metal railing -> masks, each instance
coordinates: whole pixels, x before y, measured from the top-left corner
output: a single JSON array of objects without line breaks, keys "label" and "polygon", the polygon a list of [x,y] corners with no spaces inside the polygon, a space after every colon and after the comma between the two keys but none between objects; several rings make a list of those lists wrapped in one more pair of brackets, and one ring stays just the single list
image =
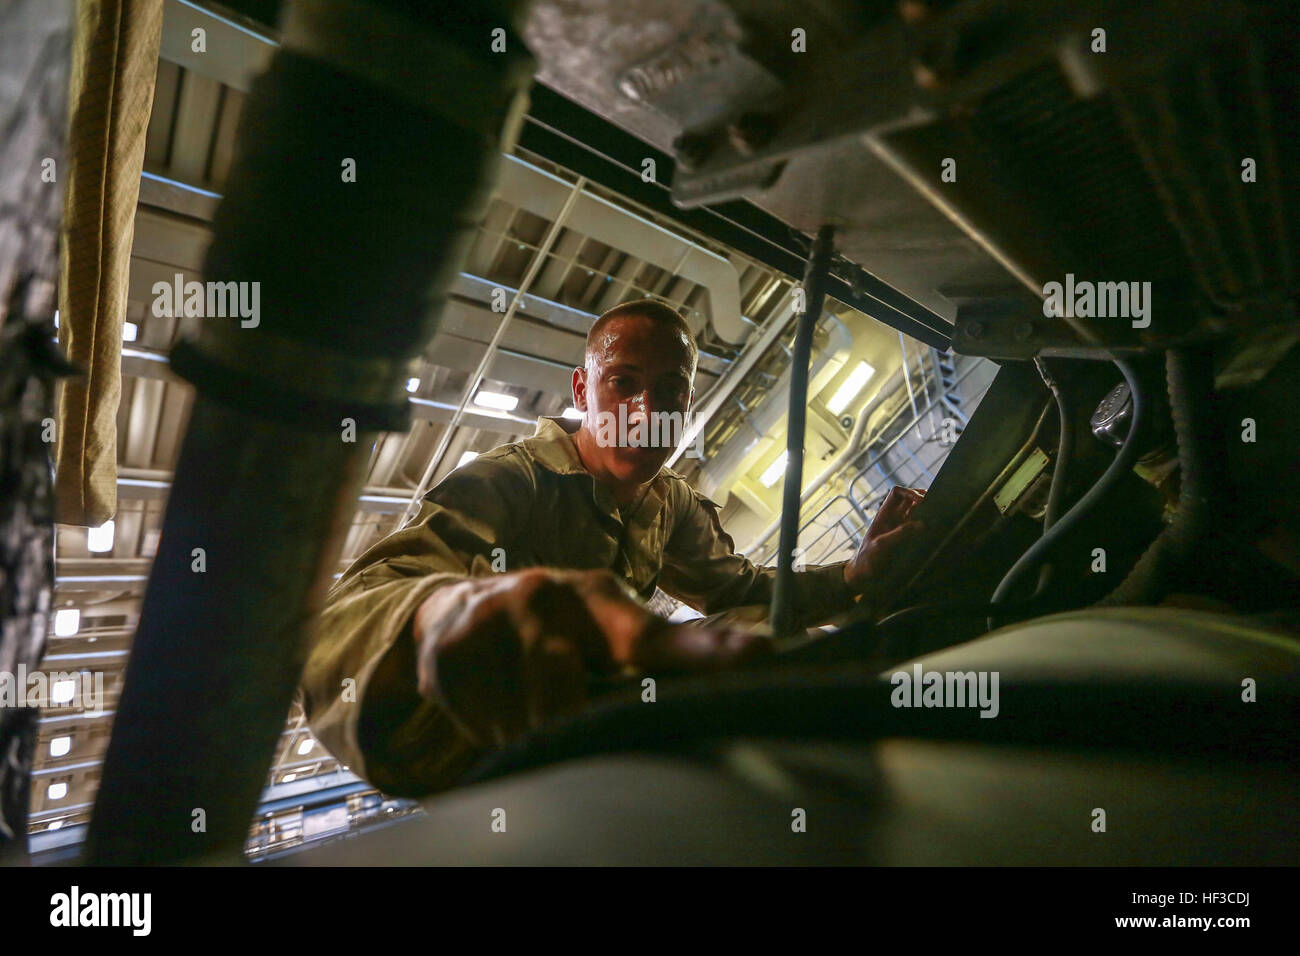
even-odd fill
[{"label": "metal railing", "polygon": [[[950,443],[942,442],[932,414],[937,411],[954,422],[954,433],[969,420],[969,416],[986,389],[967,399],[958,401],[956,391],[974,370],[986,367],[987,359],[974,359],[954,378],[947,382],[938,367],[938,355],[932,351],[929,363],[922,359],[920,373],[909,373],[890,399],[907,390],[906,400],[872,434],[826,485],[847,479],[846,489],[827,498],[810,517],[800,522],[800,561],[810,565],[824,564],[850,557],[860,544],[883,498],[894,485],[927,488],[946,458]],[[915,434],[922,446],[937,443],[945,450],[930,463],[923,462],[907,438]],[[754,559],[757,565],[773,566],[777,545],[767,539]],[[904,412],[911,410],[912,416],[902,428],[893,429]],[[925,437],[920,424],[929,418],[931,436]],[[891,462],[890,453],[896,449],[903,453]],[[804,544],[805,535],[815,531],[816,537]],[[912,475],[905,475],[903,465],[909,466]],[[884,445],[873,452],[883,439]]]}]

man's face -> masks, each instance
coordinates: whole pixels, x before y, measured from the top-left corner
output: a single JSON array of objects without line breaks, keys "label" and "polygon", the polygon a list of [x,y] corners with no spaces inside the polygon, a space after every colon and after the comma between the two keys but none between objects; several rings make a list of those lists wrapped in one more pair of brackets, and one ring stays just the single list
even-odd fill
[{"label": "man's face", "polygon": [[[589,468],[622,483],[644,483],[656,475],[681,437],[681,428],[693,398],[691,353],[681,334],[651,320],[633,315],[611,320],[591,347],[584,369],[576,369],[573,378],[574,405],[585,413],[583,428],[593,437],[583,447],[597,461],[587,461]],[[661,426],[675,422],[671,441],[666,440],[667,430]],[[631,447],[639,438],[647,447]],[[626,429],[617,427],[625,419]]]}]

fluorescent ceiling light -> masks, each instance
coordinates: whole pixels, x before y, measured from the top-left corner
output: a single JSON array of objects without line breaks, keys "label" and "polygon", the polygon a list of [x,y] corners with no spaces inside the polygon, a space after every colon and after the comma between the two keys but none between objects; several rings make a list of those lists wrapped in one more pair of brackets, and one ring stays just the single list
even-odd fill
[{"label": "fluorescent ceiling light", "polygon": [[505,411],[513,411],[518,404],[519,400],[517,396],[486,390],[479,390],[474,398],[474,403],[480,406]]},{"label": "fluorescent ceiling light", "polygon": [[472,451],[465,451],[460,457],[456,466],[458,468],[478,457],[479,453]]},{"label": "fluorescent ceiling light", "polygon": [[303,740],[297,749],[297,755],[304,755],[312,749],[313,745],[313,741],[309,738]]},{"label": "fluorescent ceiling light", "polygon": [[771,463],[761,476],[760,481],[764,487],[770,488],[784,475],[788,459],[788,450],[783,450],[781,454]]},{"label": "fluorescent ceiling light", "polygon": [[51,689],[51,699],[54,704],[64,704],[71,701],[75,693],[76,685],[74,680],[60,680],[54,682]]},{"label": "fluorescent ceiling light", "polygon": [[406,389],[409,393],[413,393],[418,390],[420,382],[419,377],[412,377],[408,379]]},{"label": "fluorescent ceiling light", "polygon": [[65,755],[70,752],[71,737],[66,735],[53,738],[50,742],[50,757],[60,757]]},{"label": "fluorescent ceiling light", "polygon": [[112,550],[114,537],[114,521],[110,519],[101,526],[87,530],[87,550],[93,553],[104,553]]},{"label": "fluorescent ceiling light", "polygon": [[130,322],[125,322],[123,328],[123,341],[130,342],[136,341],[138,334],[138,324]]},{"label": "fluorescent ceiling light", "polygon": [[63,820],[57,820],[48,824],[47,830],[51,831],[60,829],[63,825]]},{"label": "fluorescent ceiling light", "polygon": [[562,414],[562,418],[573,420],[580,420],[585,417],[585,413],[575,407],[571,406],[566,408]]},{"label": "fluorescent ceiling light", "polygon": [[62,799],[67,794],[67,784],[64,782],[52,783],[48,788],[47,795],[50,800],[55,800]]},{"label": "fluorescent ceiling light", "polygon": [[80,610],[73,608],[64,608],[56,611],[54,617],[54,635],[60,637],[68,637],[76,634],[79,629]]},{"label": "fluorescent ceiling light", "polygon": [[854,369],[833,395],[827,404],[829,411],[833,414],[839,415],[861,391],[874,374],[875,370],[866,361],[861,361]]},{"label": "fluorescent ceiling light", "polygon": [[293,782],[297,777],[297,773],[290,773],[285,775],[282,781],[284,783]]}]

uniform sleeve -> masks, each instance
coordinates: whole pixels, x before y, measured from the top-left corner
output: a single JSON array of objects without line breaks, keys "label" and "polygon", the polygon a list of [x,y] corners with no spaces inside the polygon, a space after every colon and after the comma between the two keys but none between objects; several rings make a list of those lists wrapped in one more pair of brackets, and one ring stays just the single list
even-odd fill
[{"label": "uniform sleeve", "polygon": [[[667,541],[659,586],[667,593],[706,615],[748,605],[770,606],[776,569],[755,566],[748,558],[735,552],[733,539],[722,528],[717,504],[689,486],[684,479],[678,481],[682,510]],[[844,580],[844,562],[809,567],[794,576],[794,620],[799,628],[817,625],[854,607],[854,595]]]},{"label": "uniform sleeve", "polygon": [[369,548],[346,572],[327,595],[316,638],[310,650],[302,678],[306,716],[315,736],[343,763],[388,794],[416,797],[448,786],[481,754],[445,711],[418,694],[413,616],[422,602],[438,588],[472,577],[492,575],[494,557],[508,556],[514,536],[524,528],[536,493],[530,462],[512,450],[494,457],[481,457],[455,470],[428,494],[415,521]]}]

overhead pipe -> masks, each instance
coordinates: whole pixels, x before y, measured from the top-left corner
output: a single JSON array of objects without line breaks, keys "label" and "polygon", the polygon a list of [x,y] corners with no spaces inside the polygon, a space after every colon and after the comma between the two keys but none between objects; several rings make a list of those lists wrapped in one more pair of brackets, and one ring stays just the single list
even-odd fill
[{"label": "overhead pipe", "polygon": [[[753,330],[741,320],[739,274],[729,260],[681,235],[596,195],[587,192],[574,206],[569,217],[570,227],[579,233],[610,245],[634,257],[701,285],[709,290],[711,322],[720,338],[734,344],[744,343]],[[553,220],[564,203],[568,185],[565,180],[515,157],[505,157],[496,189],[497,197],[545,219]],[[697,333],[701,330],[692,324],[692,331]]]},{"label": "overhead pipe", "polygon": [[[776,432],[787,411],[790,373],[788,364],[770,387],[751,397],[754,404],[747,407],[738,396],[739,388],[729,390],[721,408],[739,410],[745,423],[754,429],[757,438],[764,439]],[[698,491],[710,497],[721,493],[733,483],[748,454],[746,442],[730,441],[714,450],[700,466],[693,477]],[[809,371],[810,391],[823,374],[843,366],[852,350],[853,338],[841,321],[825,322],[825,311],[818,330],[827,333],[827,340],[823,348],[814,348]],[[714,389],[706,397],[705,410],[697,417],[693,416],[682,449],[694,447],[695,436],[709,426],[705,415],[713,405]],[[782,342],[783,334],[779,334],[772,340],[788,362],[789,351]],[[741,386],[754,384],[755,374],[750,374],[747,379],[734,384]],[[760,363],[765,362],[772,352],[766,349],[766,354],[757,356]]]},{"label": "overhead pipe", "polygon": [[698,413],[694,414],[684,432],[682,441],[666,461],[666,466],[671,468],[729,399],[731,395],[770,346],[783,332],[789,317],[788,307],[784,307],[772,314],[755,335],[750,338],[740,356],[714,385],[705,397]]}]

